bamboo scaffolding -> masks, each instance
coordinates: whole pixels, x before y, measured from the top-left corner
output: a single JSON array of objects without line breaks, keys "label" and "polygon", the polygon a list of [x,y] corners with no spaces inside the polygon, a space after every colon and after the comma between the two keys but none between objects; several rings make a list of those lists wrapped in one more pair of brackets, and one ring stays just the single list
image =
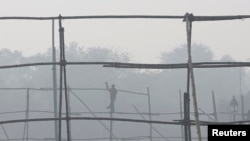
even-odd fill
[{"label": "bamboo scaffolding", "polygon": [[[93,117],[97,117],[95,112],[93,112],[91,108],[82,100],[81,99],[81,98],[76,95],[78,94],[75,94],[71,89],[70,91],[76,99],[80,101],[85,108],[90,112],[87,113],[90,113]],[[116,137],[110,130],[102,121],[98,120],[99,123],[109,132],[112,137],[112,138],[116,138]],[[108,115],[110,112],[107,112]]]},{"label": "bamboo scaffolding", "polygon": [[[149,125],[150,125],[150,137],[151,141],[153,137],[152,134],[152,129],[158,134],[166,140],[169,141],[168,137],[165,137],[162,133],[152,126],[151,122]],[[132,104],[133,107],[137,112],[143,120],[147,120],[146,119],[141,113],[138,109],[139,108],[137,108],[133,105]],[[151,121],[151,117],[149,120]]]},{"label": "bamboo scaffolding", "polygon": [[[183,69],[188,67],[188,63],[184,63],[168,64],[148,64],[130,63],[110,62],[65,62],[65,65],[103,65],[103,67],[125,68],[145,69]],[[219,68],[238,67],[250,67],[250,62],[199,62],[195,63],[191,63],[193,64],[193,68]],[[4,65],[0,66],[0,69],[17,68],[24,67],[39,66],[56,65],[60,65],[60,63],[58,62],[54,63],[50,62],[42,62],[38,63],[32,63],[22,64],[8,65]]]},{"label": "bamboo scaffolding", "polygon": [[[115,139],[124,140],[142,140],[150,138],[147,136],[133,136],[131,137],[120,137]],[[72,140],[78,141],[79,140],[107,140],[110,138],[100,137],[98,138],[73,138]],[[28,140],[40,140],[44,141],[45,140],[49,141],[53,141],[56,139],[52,138],[28,138]],[[8,140],[6,141],[17,140],[23,140],[20,138],[12,138],[10,139],[0,139],[0,141],[4,141]],[[182,137],[173,136],[168,138],[172,139],[179,139]],[[160,137],[155,136],[157,137],[153,137],[153,139],[163,139],[163,137],[158,136]],[[203,137],[203,139],[207,139],[207,137]],[[198,139],[194,137],[194,138],[191,139]]]},{"label": "bamboo scaffolding", "polygon": [[186,19],[186,23],[187,39],[188,61],[188,67],[189,71],[188,75],[190,76],[191,87],[192,89],[193,105],[195,118],[195,122],[197,131],[198,141],[202,141],[201,134],[200,124],[198,110],[198,105],[196,96],[196,92],[195,79],[193,70],[192,57],[191,45],[192,29],[193,15],[187,13],[185,19]]},{"label": "bamboo scaffolding", "polygon": [[[68,120],[66,119],[73,120],[87,120],[94,121],[99,120],[108,121],[112,120],[113,121],[127,122],[140,123],[148,123],[157,124],[174,125],[183,125],[182,120],[167,121],[143,120],[136,119],[122,118],[116,118],[98,117],[73,117],[65,118],[67,117],[63,117],[61,118],[34,118],[26,119],[10,120],[0,121],[0,124],[4,125],[5,124],[9,124],[27,122],[41,122],[59,120]],[[204,121],[200,121],[201,124],[199,125],[203,126],[212,125],[212,124],[216,125],[225,124],[223,125],[241,124],[249,124],[250,120],[246,120],[242,121],[224,122],[218,122]],[[190,120],[190,125],[195,125],[195,121],[194,120]]]},{"label": "bamboo scaffolding", "polygon": [[[181,113],[179,112],[171,113],[171,112],[169,113],[151,113],[151,116],[155,116],[168,115],[178,115]],[[47,113],[54,114],[54,112],[53,111],[39,110],[29,110],[30,113]],[[138,115],[138,113],[126,112],[116,112],[113,114],[120,115]],[[3,114],[11,114],[24,113],[27,111],[11,111],[9,112],[1,112],[0,115]],[[80,116],[82,114],[91,114],[91,112],[73,112],[70,114]],[[205,116],[209,115],[213,116],[215,114],[213,113],[199,113],[199,115],[203,115]],[[111,112],[93,112],[96,114],[108,114]],[[230,112],[220,112],[216,114],[224,114],[228,115],[229,114],[233,114]],[[142,112],[142,113],[139,114],[145,115],[149,115],[149,113]],[[240,114],[236,114],[240,116],[242,114],[238,113]],[[193,112],[189,112],[192,114],[193,114]],[[62,113],[63,115],[67,113]]]},{"label": "bamboo scaffolding", "polygon": [[[46,17],[13,17],[0,17],[0,20],[58,20],[63,19],[61,20],[72,19],[183,19],[184,16],[177,16],[159,15],[94,15],[90,16],[64,16]],[[246,16],[245,18],[247,18]]]},{"label": "bamboo scaffolding", "polygon": [[[195,121],[190,120],[190,125],[196,125],[197,127],[198,140],[201,141],[202,138],[198,127],[211,124],[242,124],[249,123],[249,121],[223,122],[216,122],[200,121],[198,117],[200,115],[197,111],[196,96],[194,79],[193,68],[211,68],[244,67],[250,67],[250,62],[203,62],[193,63],[191,59],[191,32],[192,22],[197,21],[207,21],[230,20],[243,19],[250,18],[250,15],[218,16],[194,16],[190,17],[190,13],[186,15],[182,16],[153,15],[104,15],[82,16],[68,16],[46,17],[0,17],[0,20],[59,20],[59,26],[60,32],[59,36],[60,44],[60,62],[48,62],[32,63],[24,64],[10,65],[0,66],[0,69],[15,68],[35,66],[60,65],[60,86],[59,117],[51,118],[22,119],[16,120],[0,121],[0,125],[21,122],[51,121],[59,121],[59,141],[61,141],[61,122],[62,120],[66,121],[67,125],[67,140],[70,141],[71,139],[69,132],[69,120],[106,120],[111,121],[134,122],[142,123],[159,124],[184,125],[183,124],[182,120],[177,121],[173,122],[161,121],[144,120],[130,119],[116,118],[92,117],[69,117],[68,108],[69,107],[67,97],[67,86],[66,65],[103,65],[103,67],[127,68],[144,69],[177,69],[188,68],[188,76],[190,76],[191,81],[194,100],[194,107]],[[62,20],[66,20],[69,19],[131,19],[185,19],[182,21],[186,22],[187,26],[188,50],[189,63],[171,64],[138,64],[130,63],[108,62],[66,62],[64,44],[64,30],[61,23]],[[62,102],[63,90],[65,93],[66,113],[66,117],[62,117]],[[38,90],[37,88],[32,90]],[[128,91],[123,91],[128,93]],[[140,139],[139,137],[136,139]],[[27,138],[28,141],[28,135]]]},{"label": "bamboo scaffolding", "polygon": [[[18,16],[0,17],[0,20],[57,20],[61,19],[65,20],[70,19],[184,19],[185,22],[185,16],[164,15],[89,15],[85,16],[61,16],[43,17],[36,17]],[[229,16],[194,16],[193,21],[212,21],[229,20],[234,20],[245,19],[250,18],[250,15],[231,15]]]}]

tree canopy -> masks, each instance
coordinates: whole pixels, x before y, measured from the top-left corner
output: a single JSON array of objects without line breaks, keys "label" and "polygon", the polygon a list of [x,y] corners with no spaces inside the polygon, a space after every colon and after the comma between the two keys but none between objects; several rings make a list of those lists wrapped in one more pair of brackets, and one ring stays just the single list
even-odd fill
[{"label": "tree canopy", "polygon": [[[152,107],[152,112],[174,112],[179,111],[179,92],[184,93],[187,88],[187,69],[174,69],[154,71],[138,71],[138,69],[106,68],[100,65],[85,65],[71,66],[67,65],[67,75],[68,85],[72,88],[101,88],[105,91],[76,91],[77,94],[91,107],[93,111],[107,111],[106,107],[109,100],[108,93],[105,89],[105,81],[110,84],[115,84],[117,89],[144,93],[147,94],[147,86],[150,90]],[[197,87],[197,95],[199,107],[209,113],[212,113],[212,103],[211,92],[214,91],[217,101],[219,111],[226,112],[230,100],[234,94],[239,101],[240,89],[242,90],[243,94],[249,92],[249,75],[247,70],[243,68],[212,68],[210,69],[195,69],[195,79]],[[6,69],[1,69],[0,78],[0,88],[13,87],[25,87],[34,88],[52,87],[53,78],[52,75],[52,66],[34,66],[30,67]],[[90,61],[113,62],[132,62],[131,56],[127,53],[100,47],[87,48],[81,47],[76,43],[72,42],[66,48],[66,55],[67,61]],[[0,65],[8,65],[39,62],[52,62],[52,50],[48,49],[45,53],[36,54],[32,56],[23,56],[21,52],[2,49],[0,52]],[[135,104],[143,113],[148,111],[146,96],[134,95],[122,92],[118,92],[116,106],[117,111],[123,111],[131,112],[135,110],[131,106]],[[9,92],[5,91],[1,91],[2,95],[0,102],[5,111],[15,110],[25,108],[25,92],[15,91]],[[223,57],[219,60],[215,60],[211,51],[206,46],[199,44],[192,45],[193,62],[199,62],[203,61],[207,62],[218,61],[235,61],[228,55]],[[47,92],[33,91],[32,100],[31,104],[34,109],[47,110],[53,109],[53,101],[52,92]],[[161,63],[187,63],[187,50],[185,45],[184,44],[170,52],[163,52],[161,58]],[[71,97],[72,110],[76,112],[86,110],[82,107],[77,99]],[[179,115],[163,117],[170,120],[179,119]],[[59,82],[59,67],[57,67],[57,82]],[[60,52],[57,49],[57,61]],[[200,119],[207,120],[207,116]],[[162,117],[157,117],[157,119],[161,119]],[[12,103],[8,103],[11,99]],[[246,97],[249,98],[249,93]],[[11,105],[6,107],[5,105]]]}]

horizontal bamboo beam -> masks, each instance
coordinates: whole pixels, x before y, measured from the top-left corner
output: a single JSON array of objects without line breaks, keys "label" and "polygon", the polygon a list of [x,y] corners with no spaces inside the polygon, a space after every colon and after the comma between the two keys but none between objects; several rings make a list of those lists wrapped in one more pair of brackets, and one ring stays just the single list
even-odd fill
[{"label": "horizontal bamboo beam", "polygon": [[88,16],[64,16],[46,17],[19,17],[15,16],[13,17],[0,17],[0,20],[53,20],[64,19],[62,20],[71,19],[182,19],[185,17],[183,16],[177,16],[159,15],[90,15]]},{"label": "horizontal bamboo beam", "polygon": [[[61,19],[65,20],[70,19],[184,19],[183,21],[185,21],[185,16],[164,15],[89,15],[85,16],[62,16],[44,17],[28,17],[22,16],[0,17],[0,20],[56,20]],[[250,15],[231,15],[227,16],[193,16],[192,21],[211,21],[228,20],[233,20],[250,18]]]},{"label": "horizontal bamboo beam", "polygon": [[[175,120],[171,122],[172,121],[162,121],[144,120],[135,119],[121,118],[116,118],[98,117],[68,117],[69,120],[84,120],[82,121],[90,120],[97,121],[95,120],[112,121],[129,122],[140,123],[144,123],[161,124],[176,125],[180,125],[184,124],[183,120]],[[33,122],[50,121],[61,120],[65,120],[68,118],[64,117],[61,117],[63,118],[42,118],[24,119],[12,120],[0,121],[0,124],[11,124],[16,123],[29,122]],[[216,122],[204,121],[200,121],[200,122],[202,126],[206,126],[212,124],[225,124],[223,125],[230,124],[248,124],[250,121],[250,120],[245,120],[247,121],[243,121],[225,122]],[[194,121],[192,120],[191,119],[189,125],[195,125]]]},{"label": "horizontal bamboo beam", "polygon": [[[103,67],[107,67],[124,68],[146,69],[176,69],[187,68],[189,64],[185,63],[169,64],[147,64],[133,63],[129,63],[111,62],[66,62],[66,65],[103,65]],[[198,63],[193,63],[193,67],[196,68],[218,68],[237,67],[248,67],[250,66],[250,62],[196,62]],[[22,67],[39,66],[54,65],[58,65],[62,64],[58,62],[55,63],[47,62],[44,62],[40,63],[34,63],[22,64],[10,65],[6,65],[0,66],[0,69],[15,68]]]}]

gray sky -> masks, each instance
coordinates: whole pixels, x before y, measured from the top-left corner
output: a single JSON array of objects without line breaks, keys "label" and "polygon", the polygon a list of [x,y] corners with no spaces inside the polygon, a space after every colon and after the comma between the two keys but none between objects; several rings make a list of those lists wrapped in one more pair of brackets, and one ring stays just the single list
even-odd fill
[{"label": "gray sky", "polygon": [[[187,1],[183,0],[73,0],[17,0],[9,0],[7,1],[1,1],[0,8],[0,16],[57,16],[61,14],[64,16],[89,15],[157,15],[183,15],[187,12],[197,15],[250,15],[250,0],[191,0]],[[89,47],[97,46],[101,47],[114,48],[123,51],[128,52],[132,54],[136,62],[153,63],[158,63],[161,52],[165,51],[169,52],[181,45],[186,43],[185,23],[181,20],[165,19],[158,20],[134,19],[119,20],[115,19],[103,20],[69,20],[62,22],[65,29],[65,39],[67,44],[73,41],[77,42],[80,46]],[[214,22],[195,22],[193,25],[193,35],[192,40],[194,43],[203,44],[209,47],[214,53],[217,59],[226,54],[230,55],[235,59],[239,61],[247,61],[250,57],[249,53],[250,49],[250,19],[242,20]],[[40,52],[45,52],[47,48],[51,47],[51,21],[27,21],[8,20],[0,22],[0,48],[8,48],[12,50],[21,50],[23,54],[28,56]],[[58,30],[58,24],[56,21],[56,33]],[[58,47],[58,39],[56,43]]]}]

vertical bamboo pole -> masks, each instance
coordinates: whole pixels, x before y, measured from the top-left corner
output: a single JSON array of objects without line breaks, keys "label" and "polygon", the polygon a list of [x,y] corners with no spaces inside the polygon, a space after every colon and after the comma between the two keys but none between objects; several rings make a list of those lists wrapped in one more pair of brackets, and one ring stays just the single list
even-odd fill
[{"label": "vertical bamboo pole", "polygon": [[202,141],[201,134],[200,124],[199,119],[198,111],[198,107],[196,95],[196,90],[194,76],[193,68],[192,64],[191,47],[192,24],[193,16],[194,15],[190,14],[187,13],[185,18],[186,20],[187,37],[188,56],[188,64],[190,72],[189,71],[190,75],[189,73],[191,80],[192,90],[193,102],[194,108],[195,120],[197,131],[198,141]]},{"label": "vertical bamboo pole", "polygon": [[184,123],[185,121],[184,125],[185,123],[184,127],[184,131],[185,141],[191,141],[191,127],[189,121],[190,123],[190,68],[188,64],[187,71],[187,93],[184,93]]},{"label": "vertical bamboo pole", "polygon": [[191,136],[190,121],[190,104],[189,93],[185,92],[187,93],[184,93],[184,129],[185,141],[191,141]]},{"label": "vertical bamboo pole", "polygon": [[190,116],[190,96],[189,92],[186,98],[187,103],[186,101],[187,105],[186,103],[187,113],[187,117],[188,127],[187,125],[188,131],[188,140],[191,141],[192,140],[191,129]]},{"label": "vertical bamboo pole", "polygon": [[215,121],[218,121],[217,112],[216,107],[216,103],[214,93],[214,91],[212,91],[212,95],[213,105],[213,113]]},{"label": "vertical bamboo pole", "polygon": [[242,108],[241,106],[242,114],[242,120],[246,119],[244,117],[244,99],[242,93],[242,70],[240,66],[240,90],[241,100],[241,104]]},{"label": "vertical bamboo pole", "polygon": [[[112,110],[112,106],[111,102],[112,104],[112,100],[111,96],[112,98],[111,93],[107,82],[105,83],[106,85],[107,90],[110,92],[110,107],[111,105],[110,109],[110,119],[111,117],[110,123],[109,132],[110,134],[109,135],[110,141],[113,141],[113,123],[112,119],[113,117],[113,113],[114,111]],[[113,106],[115,106],[114,104]]]},{"label": "vertical bamboo pole", "polygon": [[60,35],[61,39],[60,46],[62,53],[62,60],[60,60],[60,65],[61,63],[62,69],[63,79],[62,79],[64,83],[63,86],[64,84],[64,92],[66,111],[66,124],[67,136],[67,140],[70,141],[71,141],[70,132],[70,124],[69,113],[68,109],[69,111],[68,96],[67,85],[66,68],[66,62],[67,64],[65,54],[64,35],[64,28],[62,26],[62,19],[60,15],[59,18],[59,25],[60,31],[59,29],[61,36]]},{"label": "vertical bamboo pole", "polygon": [[[68,85],[68,91],[67,95],[68,99],[67,97],[68,103],[68,111],[69,119],[71,115],[71,111],[70,100],[70,88]],[[72,130],[71,121],[69,121],[69,129],[70,133],[69,131],[70,139],[70,141],[72,141],[72,131],[71,133]]]},{"label": "vertical bamboo pole", "polygon": [[244,97],[241,93],[241,100],[242,112],[242,120],[246,119],[244,117]]},{"label": "vertical bamboo pole", "polygon": [[113,124],[112,120],[113,116],[113,113],[110,109],[110,119],[111,117],[110,124],[110,141],[113,141],[113,135],[112,137],[113,131]]},{"label": "vertical bamboo pole", "polygon": [[[29,103],[30,99],[29,101],[30,97],[30,92],[29,94],[30,90],[31,89],[27,89],[27,99],[26,112],[26,119],[29,119]],[[26,125],[27,126],[26,131],[26,141],[28,141],[29,135],[29,122],[27,122]]]},{"label": "vertical bamboo pole", "polygon": [[239,74],[240,73],[239,79],[239,83],[240,87],[239,85],[240,93],[241,95],[242,93],[242,69],[241,66],[239,72],[240,70]]},{"label": "vertical bamboo pole", "polygon": [[58,127],[59,125],[58,129],[59,127],[58,140],[61,141],[62,141],[62,118],[61,120],[62,116],[62,99],[63,83],[63,67],[62,63],[61,63],[63,59],[62,56],[63,51],[62,44],[62,35],[61,31],[62,33],[61,24],[61,14],[59,17],[59,36],[60,52],[60,88],[59,92],[60,90],[59,94],[60,92],[59,99],[59,123]]},{"label": "vertical bamboo pole", "polygon": [[60,95],[59,118],[60,116],[59,125],[59,141],[61,141],[61,124],[62,100],[62,96],[63,86],[64,88],[64,92],[66,111],[66,121],[67,139],[69,141],[71,141],[70,132],[70,126],[69,122],[70,122],[68,109],[69,105],[68,103],[68,99],[67,92],[68,94],[67,88],[67,84],[66,67],[66,63],[67,65],[65,54],[64,36],[64,28],[62,26],[62,17],[63,16],[59,15],[59,31],[60,37],[59,35],[60,41]]},{"label": "vertical bamboo pole", "polygon": [[[179,90],[180,100],[180,118],[182,121],[183,117],[182,104],[182,95],[181,90]],[[182,141],[184,141],[184,136],[183,125],[181,125],[181,131]]]},{"label": "vertical bamboo pole", "polygon": [[[29,109],[30,105],[29,107],[30,101],[30,89],[27,89],[27,104],[26,115],[26,119],[29,119]],[[29,137],[29,122],[27,122],[27,128],[26,137],[26,141],[28,141]]]},{"label": "vertical bamboo pole", "polygon": [[[147,88],[148,98],[148,102],[149,114],[149,118],[150,122],[152,118],[151,115],[151,106],[150,95],[150,91],[148,87]],[[150,141],[152,141],[152,123],[148,124],[150,125]]]},{"label": "vertical bamboo pole", "polygon": [[[26,110],[25,119],[28,119],[29,117],[29,95],[30,97],[29,93],[30,89],[28,88],[26,92]],[[28,141],[28,139],[29,133],[28,135],[29,130],[29,126],[28,122],[25,122],[23,136],[23,141],[26,139],[26,141]]]},{"label": "vertical bamboo pole", "polygon": [[[53,87],[54,103],[54,118],[57,118],[58,117],[57,114],[58,113],[57,108],[57,81],[56,66],[57,65],[53,64]],[[56,61],[56,54],[55,43],[54,24],[54,18],[52,21],[52,60],[54,64]],[[55,141],[58,141],[58,122],[56,119],[54,122],[55,129],[54,133],[55,131]]]},{"label": "vertical bamboo pole", "polygon": [[62,63],[61,63],[63,59],[62,56],[63,51],[62,48],[62,41],[61,26],[61,15],[59,15],[59,36],[60,52],[60,84],[59,88],[60,86],[59,91],[59,125],[58,129],[59,127],[58,140],[61,141],[62,141],[62,136],[61,134],[62,130],[62,126],[61,123],[62,125],[61,121],[62,123],[61,117],[62,119],[62,99],[63,83],[63,67]]}]

